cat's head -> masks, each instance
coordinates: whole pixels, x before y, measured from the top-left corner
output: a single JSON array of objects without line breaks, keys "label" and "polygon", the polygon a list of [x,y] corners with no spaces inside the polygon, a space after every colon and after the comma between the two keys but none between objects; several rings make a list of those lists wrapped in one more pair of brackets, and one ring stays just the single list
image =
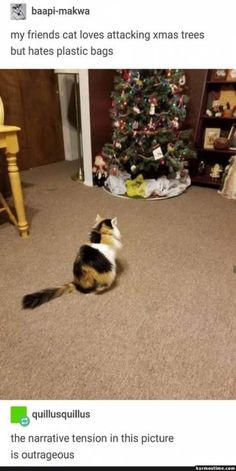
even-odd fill
[{"label": "cat's head", "polygon": [[113,218],[103,218],[99,215],[98,214],[95,221],[95,225],[91,234],[92,238],[91,242],[95,242],[95,238],[97,238],[96,242],[100,242],[102,236],[112,236],[118,241],[122,240],[121,239],[121,235],[117,225],[117,217]]},{"label": "cat's head", "polygon": [[118,228],[117,221],[117,217],[113,218],[103,218],[99,215],[97,215],[96,218],[95,223],[96,221],[95,228],[96,230],[104,234],[112,234],[119,237],[120,238],[121,237],[120,232]]}]

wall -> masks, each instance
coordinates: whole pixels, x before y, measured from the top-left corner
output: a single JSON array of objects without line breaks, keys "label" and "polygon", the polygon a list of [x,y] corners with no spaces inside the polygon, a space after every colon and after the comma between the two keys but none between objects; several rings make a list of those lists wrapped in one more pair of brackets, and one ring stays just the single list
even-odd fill
[{"label": "wall", "polygon": [[185,71],[186,73],[188,89],[187,93],[188,93],[190,99],[189,104],[187,110],[187,117],[186,124],[193,129],[195,135],[197,126],[200,109],[203,90],[206,73],[206,69],[186,69]]},{"label": "wall", "polygon": [[113,88],[113,81],[115,74],[115,70],[97,70],[91,69],[89,72],[89,81],[90,103],[91,134],[92,138],[92,152],[93,160],[96,155],[100,153],[105,142],[111,141],[112,131],[110,115],[111,101],[110,95]]}]

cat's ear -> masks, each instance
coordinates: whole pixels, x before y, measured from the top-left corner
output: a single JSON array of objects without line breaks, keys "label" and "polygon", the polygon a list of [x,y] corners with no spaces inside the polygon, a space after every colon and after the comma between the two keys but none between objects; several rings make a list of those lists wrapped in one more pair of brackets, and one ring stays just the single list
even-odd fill
[{"label": "cat's ear", "polygon": [[117,226],[117,217],[113,218],[111,222],[112,222],[112,226],[115,227]]},{"label": "cat's ear", "polygon": [[102,219],[98,213],[95,220],[96,224],[97,223],[101,222]]}]

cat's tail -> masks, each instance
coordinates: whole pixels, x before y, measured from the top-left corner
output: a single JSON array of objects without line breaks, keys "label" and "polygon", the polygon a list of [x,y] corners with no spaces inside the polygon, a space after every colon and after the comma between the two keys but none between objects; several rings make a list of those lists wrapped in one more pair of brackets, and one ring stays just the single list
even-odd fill
[{"label": "cat's tail", "polygon": [[48,302],[67,293],[70,293],[76,289],[75,283],[71,282],[59,287],[46,289],[26,295],[23,297],[22,304],[23,309],[33,309],[39,306],[44,303]]}]

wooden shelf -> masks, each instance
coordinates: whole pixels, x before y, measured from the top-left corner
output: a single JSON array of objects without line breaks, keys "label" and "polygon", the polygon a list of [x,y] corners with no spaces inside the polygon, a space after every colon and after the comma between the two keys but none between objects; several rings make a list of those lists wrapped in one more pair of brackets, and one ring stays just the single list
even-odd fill
[{"label": "wooden shelf", "polygon": [[213,178],[208,175],[194,175],[196,176],[192,176],[191,179],[192,184],[197,184],[207,186],[211,186],[217,188],[219,188],[221,185],[221,180],[217,180],[211,179]]},{"label": "wooden shelf", "polygon": [[223,117],[225,116],[218,117],[214,116],[202,115],[201,117],[205,119],[216,120],[224,120],[235,121],[236,123],[236,117]]},{"label": "wooden shelf", "polygon": [[217,150],[219,149],[211,149],[199,148],[198,150],[199,152],[212,153],[212,154],[215,153],[229,155],[233,155],[235,153],[236,155],[236,149],[232,150],[234,149]]},{"label": "wooden shelf", "polygon": [[221,85],[226,85],[228,84],[233,85],[231,84],[236,85],[236,81],[231,81],[227,80],[221,81],[222,80],[217,80],[211,81],[213,80],[208,80],[207,79],[206,84]]},{"label": "wooden shelf", "polygon": [[[203,147],[205,140],[205,132],[206,128],[220,128],[222,137],[227,137],[229,134],[232,127],[236,125],[236,116],[227,117],[225,116],[208,116],[205,111],[211,107],[211,102],[214,98],[212,94],[214,90],[220,92],[224,90],[231,90],[236,91],[236,80],[216,80],[212,79],[212,69],[207,69],[205,75],[205,79],[202,90],[201,102],[199,108],[198,121],[195,136],[195,145],[198,155],[197,161],[192,166],[192,182],[195,184],[220,188],[220,179],[215,180],[210,177],[211,169],[217,163],[221,165],[223,170],[228,163],[229,158],[236,153],[236,149],[220,149],[220,150],[213,148],[206,149]],[[198,169],[201,161],[203,161],[206,169],[204,175],[199,174]],[[234,105],[232,102],[231,107]]]}]

